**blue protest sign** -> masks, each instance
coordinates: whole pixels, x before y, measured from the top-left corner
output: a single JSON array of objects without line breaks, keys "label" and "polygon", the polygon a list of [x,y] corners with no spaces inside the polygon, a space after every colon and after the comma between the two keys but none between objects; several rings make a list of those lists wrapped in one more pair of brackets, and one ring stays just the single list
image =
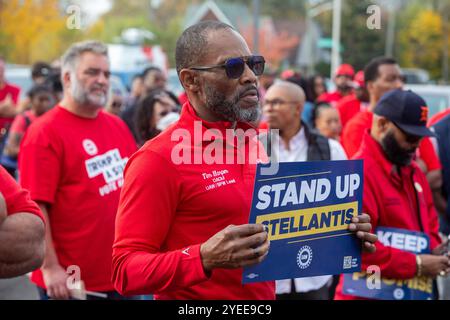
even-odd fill
[{"label": "blue protest sign", "polygon": [[[432,279],[424,276],[400,280],[383,278],[381,273],[381,279],[377,282],[374,273],[359,272],[351,275],[344,275],[344,280],[343,293],[345,294],[372,299],[391,300],[427,300],[432,298],[432,292],[433,288]],[[382,227],[378,227],[376,231],[379,240],[383,245],[395,248],[416,254],[430,254],[429,236],[424,233],[394,228]]]},{"label": "blue protest sign", "polygon": [[279,163],[278,173],[271,175],[263,175],[266,165],[258,164],[249,223],[261,223],[267,225],[271,244],[269,253],[263,262],[255,266],[244,268],[243,283],[346,273],[360,270],[361,243],[354,234],[347,230],[352,218],[360,213],[362,208],[363,168],[363,160],[352,160],[350,161],[327,161]]}]

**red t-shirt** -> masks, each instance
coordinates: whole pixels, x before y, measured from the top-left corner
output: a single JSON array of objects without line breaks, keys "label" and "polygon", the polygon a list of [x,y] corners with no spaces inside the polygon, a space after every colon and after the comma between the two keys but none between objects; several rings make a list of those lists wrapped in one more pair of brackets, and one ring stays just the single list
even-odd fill
[{"label": "red t-shirt", "polygon": [[[0,102],[2,102],[9,96],[10,96],[14,104],[17,106],[18,101],[20,92],[20,88],[16,86],[7,83],[2,87],[4,88],[0,88]],[[6,125],[11,123],[14,118],[12,118],[0,117],[0,128],[4,128]]]},{"label": "red t-shirt", "polygon": [[27,122],[25,118],[25,116],[29,119],[28,127],[37,117],[33,111],[29,110],[28,110],[21,114],[17,115],[11,125],[10,129],[10,133],[15,133],[24,134],[27,129]]},{"label": "red t-shirt", "polygon": [[423,160],[427,167],[428,172],[442,169],[442,166],[439,157],[435,148],[434,148],[430,138],[429,137],[425,137],[421,142],[417,151],[417,156]]},{"label": "red t-shirt", "polygon": [[[371,216],[372,232],[379,227],[389,227],[423,232],[430,237],[430,249],[432,250],[440,244],[441,240],[438,232],[439,226],[438,217],[434,205],[430,188],[425,176],[415,162],[408,166],[402,167],[400,174],[394,172],[392,164],[385,157],[381,147],[370,135],[368,131],[364,134],[363,144],[353,159],[364,159],[364,176],[363,211]],[[363,253],[362,258],[362,270],[366,270],[369,265],[376,265],[380,267],[382,277],[394,279],[408,279],[413,278],[416,272],[416,260],[414,254],[394,248],[382,245],[381,241],[376,241],[376,253]],[[343,280],[341,275],[341,280],[337,288],[335,300],[357,299],[357,297],[342,294]],[[419,216],[424,229],[420,228]],[[416,207],[419,203],[420,210]]]},{"label": "red t-shirt", "polygon": [[[242,269],[214,269],[210,278],[205,275],[200,256],[200,245],[211,237],[231,224],[240,225],[248,223],[256,166],[248,163],[242,164],[193,164],[182,163],[177,165],[172,159],[175,148],[180,146],[180,135],[187,134],[194,138],[194,122],[198,124],[201,139],[203,130],[214,128],[222,133],[233,124],[229,122],[216,122],[212,123],[201,120],[195,113],[194,109],[187,103],[183,108],[180,121],[146,144],[131,158],[125,170],[125,181],[121,196],[116,223],[116,236],[113,249],[113,280],[116,288],[120,293],[129,295],[155,293],[155,299],[275,299],[275,285],[274,281],[241,285]],[[203,154],[211,141],[204,138],[201,142],[183,139],[188,150],[187,155],[195,153]],[[225,149],[232,155],[245,153],[248,160],[248,147]],[[243,123],[238,123],[238,128],[245,130],[251,127]],[[224,184],[216,185],[217,181],[224,181]]]},{"label": "red t-shirt", "polygon": [[336,107],[340,115],[341,122],[342,124],[342,128],[344,129],[347,123],[357,114],[365,110],[364,105],[365,107],[365,103],[363,103],[359,100],[358,99],[355,94],[351,94],[351,95],[343,97],[337,104]]},{"label": "red t-shirt", "polygon": [[322,94],[316,99],[318,103],[319,102],[326,102],[330,104],[334,107],[336,107],[337,103],[346,96],[343,96],[339,91],[336,91],[332,92],[326,92]]},{"label": "red t-shirt", "polygon": [[28,191],[20,187],[20,186],[2,166],[0,166],[0,191],[3,196],[5,200],[7,212],[8,215],[25,212],[33,214],[39,217],[44,220],[43,216],[39,208],[35,202],[31,200],[30,196]]},{"label": "red t-shirt", "polygon": [[[20,176],[22,185],[29,189],[33,200],[50,204],[49,216],[55,250],[60,264],[65,268],[72,265],[80,266],[81,278],[85,283],[87,291],[113,291],[111,280],[111,267],[112,245],[114,237],[114,224],[121,187],[123,183],[123,168],[128,159],[136,149],[136,144],[127,126],[119,118],[101,111],[95,119],[91,119],[80,117],[59,106],[57,106],[37,119],[28,129],[22,141],[19,157]],[[44,287],[41,271],[33,272],[32,279],[39,287]]]},{"label": "red t-shirt", "polygon": [[347,124],[343,131],[341,142],[349,158],[353,157],[354,155],[359,149],[361,145],[362,139],[366,130],[371,128],[372,124],[373,117],[373,113],[369,111],[364,111],[355,115]]}]

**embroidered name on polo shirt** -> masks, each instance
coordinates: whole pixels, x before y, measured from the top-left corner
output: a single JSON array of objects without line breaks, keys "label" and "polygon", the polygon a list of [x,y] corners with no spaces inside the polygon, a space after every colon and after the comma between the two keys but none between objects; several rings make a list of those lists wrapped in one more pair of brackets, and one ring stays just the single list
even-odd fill
[{"label": "embroidered name on polo shirt", "polygon": [[237,182],[234,178],[230,178],[228,177],[229,173],[229,171],[225,169],[226,170],[214,170],[210,172],[202,173],[202,176],[203,180],[207,182],[207,184],[204,189],[208,191],[223,187],[227,185],[234,184]]}]

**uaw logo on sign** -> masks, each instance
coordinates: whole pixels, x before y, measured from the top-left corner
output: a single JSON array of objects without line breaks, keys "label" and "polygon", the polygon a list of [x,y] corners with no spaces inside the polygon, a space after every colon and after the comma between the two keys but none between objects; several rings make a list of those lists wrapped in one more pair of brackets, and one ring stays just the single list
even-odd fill
[{"label": "uaw logo on sign", "polygon": [[279,163],[279,170],[272,175],[262,174],[262,170],[271,164],[258,164],[249,223],[258,223],[266,225],[271,246],[268,254],[263,262],[255,266],[244,268],[242,283],[246,283],[337,274],[360,271],[361,243],[354,234],[347,229],[351,220],[361,212],[363,180],[362,172],[363,168],[362,160],[344,161],[297,162]]},{"label": "uaw logo on sign", "polygon": [[[377,288],[368,285],[368,275],[363,272],[344,275],[344,281],[343,292],[350,295],[373,299],[392,300],[424,300],[431,299],[433,287],[432,279],[424,276],[407,279],[393,279],[381,278],[380,286]],[[424,233],[394,228],[380,227],[377,230],[377,235],[380,242],[385,246],[391,247],[416,254],[430,254],[429,237]]]},{"label": "uaw logo on sign", "polygon": [[311,248],[308,246],[303,246],[299,251],[297,257],[297,263],[300,269],[305,269],[309,267],[311,263],[313,257],[313,253]]}]

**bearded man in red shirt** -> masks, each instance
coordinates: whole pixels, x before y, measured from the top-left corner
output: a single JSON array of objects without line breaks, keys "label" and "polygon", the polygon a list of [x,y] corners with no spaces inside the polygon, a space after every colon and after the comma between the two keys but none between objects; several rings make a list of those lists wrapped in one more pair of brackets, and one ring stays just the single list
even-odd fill
[{"label": "bearded man in red shirt", "polygon": [[72,289],[82,289],[83,285],[79,282],[72,287],[68,287],[69,280],[81,280],[89,294],[86,298],[91,299],[99,296],[114,299],[123,299],[114,289],[111,280],[111,261],[114,226],[120,192],[123,182],[123,169],[127,160],[137,148],[130,131],[120,118],[106,113],[102,109],[106,103],[109,86],[110,69],[107,48],[104,44],[94,41],[88,41],[75,44],[68,49],[62,58],[62,80],[64,88],[64,98],[59,104],[32,123],[25,134],[19,155],[20,178],[22,185],[30,191],[31,198],[38,203],[47,221],[46,240],[46,254],[42,268],[32,274],[32,280],[38,287],[42,299],[68,299],[74,296]]},{"label": "bearded man in red shirt", "polygon": [[[364,133],[362,146],[353,159],[364,159],[364,179],[363,210],[371,216],[374,229],[381,228],[394,228],[398,230],[411,231],[422,233],[429,238],[429,254],[418,254],[400,249],[398,243],[389,247],[385,241],[376,242],[377,252],[371,255],[363,254],[362,261],[363,272],[371,265],[379,266],[383,278],[402,280],[425,276],[431,278],[435,278],[439,275],[444,276],[450,271],[450,261],[448,255],[444,255],[446,247],[442,245],[439,233],[438,217],[434,205],[430,188],[425,175],[413,160],[417,148],[424,137],[434,135],[426,126],[428,109],[424,100],[419,96],[411,91],[405,91],[397,89],[384,95],[374,109],[372,128]],[[337,290],[336,299],[357,299],[357,291],[353,296],[343,293],[343,287],[348,280],[341,276],[341,280]]]},{"label": "bearded man in red shirt", "polygon": [[[233,141],[238,132],[250,132],[253,128],[248,123],[257,120],[260,110],[256,78],[264,72],[264,57],[252,55],[243,37],[230,26],[220,22],[206,21],[187,28],[177,41],[176,54],[177,72],[189,99],[183,107],[180,120],[154,139],[146,143],[131,159],[125,170],[125,181],[120,202],[116,224],[116,236],[113,251],[113,279],[116,289],[123,294],[143,294],[154,293],[156,299],[275,299],[275,282],[262,282],[242,285],[242,267],[260,263],[269,252],[268,234],[262,224],[248,224],[256,167],[256,162],[249,161],[251,155],[256,155],[248,136],[238,148]],[[375,236],[368,233],[370,226],[368,215],[361,215],[348,227],[365,241],[365,247],[371,251]],[[203,157],[214,144],[219,144],[219,161]],[[184,142],[183,161],[179,161],[178,146]],[[226,133],[231,131],[232,137],[229,141]],[[194,161],[197,154],[201,157],[199,162]]]}]

